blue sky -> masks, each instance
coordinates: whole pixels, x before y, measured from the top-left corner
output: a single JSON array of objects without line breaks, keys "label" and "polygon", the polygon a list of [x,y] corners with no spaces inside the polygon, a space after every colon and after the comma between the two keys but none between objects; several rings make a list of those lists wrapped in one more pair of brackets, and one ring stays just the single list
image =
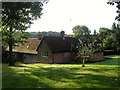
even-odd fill
[{"label": "blue sky", "polygon": [[48,0],[50,1],[46,4],[45,4],[42,13],[43,11],[43,14],[40,19],[34,21],[34,24],[31,25],[31,29],[30,27],[27,31],[52,31],[61,32],[59,31],[64,30],[66,34],[72,34],[72,28],[77,25],[86,25],[91,31],[92,33],[95,29],[96,30],[98,31],[100,27],[104,27],[111,28],[112,24],[114,21],[115,16],[117,15],[116,12],[117,9],[116,6],[112,6],[107,4],[107,1],[109,0]]}]

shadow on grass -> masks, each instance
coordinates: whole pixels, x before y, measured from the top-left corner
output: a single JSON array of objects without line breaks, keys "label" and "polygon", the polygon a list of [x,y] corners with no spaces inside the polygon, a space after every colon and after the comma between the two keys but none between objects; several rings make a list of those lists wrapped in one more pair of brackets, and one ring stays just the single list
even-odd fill
[{"label": "shadow on grass", "polygon": [[[114,88],[119,86],[118,85],[117,77],[108,76],[102,75],[95,75],[91,73],[83,73],[82,70],[81,70],[78,68],[71,68],[73,69],[69,68],[70,69],[66,68],[41,68],[41,71],[45,71],[45,73],[41,73],[43,72],[39,73],[37,72],[38,70],[35,71],[35,70],[31,73],[36,76],[40,76],[44,78],[44,77],[48,79],[48,83],[49,81],[49,80],[53,82],[51,83],[50,83],[52,88],[57,87],[63,88],[65,87],[69,88],[67,87],[78,88],[76,87],[83,88],[93,88],[91,87],[96,88],[101,88],[99,87],[103,88],[108,87]],[[99,70],[93,69],[89,70],[94,73],[95,72],[99,72]],[[108,68],[107,70],[104,71],[109,72]],[[78,71],[79,73],[76,72]],[[69,86],[64,86],[67,85]],[[63,85],[60,85],[61,84]]]},{"label": "shadow on grass", "polygon": [[[119,86],[117,84],[118,82],[116,78],[118,77],[112,76],[108,76],[100,74],[103,71],[99,72],[101,70],[93,69],[84,69],[77,67],[70,67],[72,68],[64,67],[36,67],[38,68],[30,67],[18,67],[20,68],[16,70],[16,67],[9,67],[7,66],[3,68],[3,88],[114,88]],[[111,70],[107,69],[104,71],[108,72]],[[92,72],[90,73],[86,72],[88,71]],[[94,74],[94,73],[98,73],[99,74]]]},{"label": "shadow on grass", "polygon": [[106,60],[99,62],[94,63],[94,64],[101,65],[117,65],[118,67],[120,60],[120,59],[106,59]]},{"label": "shadow on grass", "polygon": [[[36,88],[37,87],[38,88],[43,87],[49,87],[49,86],[42,82],[40,82],[38,78],[36,77],[38,76],[34,76],[29,72],[24,72],[24,70],[20,72],[18,71],[20,70],[17,70],[13,69],[17,67],[13,67],[7,66],[5,67],[4,67],[2,71],[3,71],[2,76],[2,88]],[[39,86],[41,87],[38,87],[38,84]],[[24,66],[20,67],[21,68]]]},{"label": "shadow on grass", "polygon": [[[118,65],[116,66],[120,65],[120,58],[109,58],[105,57],[104,60],[98,61],[86,61],[85,64],[91,64],[104,65]],[[82,64],[82,62],[74,62],[71,64]]]}]

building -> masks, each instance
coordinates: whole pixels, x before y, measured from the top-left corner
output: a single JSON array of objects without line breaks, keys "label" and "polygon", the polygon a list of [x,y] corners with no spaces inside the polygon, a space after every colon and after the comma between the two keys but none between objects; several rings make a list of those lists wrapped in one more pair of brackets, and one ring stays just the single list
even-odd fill
[{"label": "building", "polygon": [[76,53],[78,50],[77,48],[79,41],[77,38],[65,37],[55,37],[45,36],[42,40],[37,50],[38,52],[38,56],[40,56],[39,61],[39,62],[50,63],[68,63],[74,60],[75,60],[76,54]]},{"label": "building", "polygon": [[24,45],[21,44],[21,45],[16,46],[13,50],[15,59],[18,61],[20,61],[24,63],[33,63],[37,62],[46,63],[68,63],[72,61],[73,60],[75,60],[77,49],[77,48],[79,41],[77,38],[66,37],[62,37],[48,36],[44,36],[44,37],[39,39],[35,38],[31,38],[26,41]]},{"label": "building", "polygon": [[[14,55],[16,61],[20,61],[24,63],[34,63],[38,62],[43,63],[67,63],[74,62],[76,59],[78,50],[78,46],[80,42],[81,41],[77,38],[68,37],[58,36],[60,37],[54,36],[45,36],[41,38],[30,38],[26,41],[24,45],[21,44],[17,46],[13,49]],[[94,56],[92,57],[91,58],[89,61],[98,61],[103,60],[103,52],[101,51],[102,52],[98,51],[100,52],[95,52]]]}]

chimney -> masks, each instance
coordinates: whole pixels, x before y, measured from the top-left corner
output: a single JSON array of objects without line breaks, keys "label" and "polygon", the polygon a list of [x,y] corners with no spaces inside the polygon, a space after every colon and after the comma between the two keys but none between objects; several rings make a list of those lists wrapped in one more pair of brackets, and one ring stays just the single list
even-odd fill
[{"label": "chimney", "polygon": [[62,38],[64,38],[65,33],[66,32],[62,30],[60,33]]}]

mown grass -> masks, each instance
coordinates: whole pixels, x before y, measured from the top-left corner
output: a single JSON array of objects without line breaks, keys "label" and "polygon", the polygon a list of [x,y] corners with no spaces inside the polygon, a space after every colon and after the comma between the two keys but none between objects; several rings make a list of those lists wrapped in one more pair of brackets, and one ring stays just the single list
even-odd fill
[{"label": "mown grass", "polygon": [[86,64],[86,67],[82,67],[82,65],[80,64],[19,64],[14,67],[10,66],[6,65],[8,64],[3,64],[2,67],[3,71],[2,76],[3,76],[2,79],[3,80],[2,85],[3,88],[117,88],[119,87],[118,82],[118,60],[120,59],[117,59],[113,58],[115,59],[111,59],[104,61],[90,64]]},{"label": "mown grass", "polygon": [[120,59],[120,55],[108,55],[103,57],[107,58],[113,58]]}]

